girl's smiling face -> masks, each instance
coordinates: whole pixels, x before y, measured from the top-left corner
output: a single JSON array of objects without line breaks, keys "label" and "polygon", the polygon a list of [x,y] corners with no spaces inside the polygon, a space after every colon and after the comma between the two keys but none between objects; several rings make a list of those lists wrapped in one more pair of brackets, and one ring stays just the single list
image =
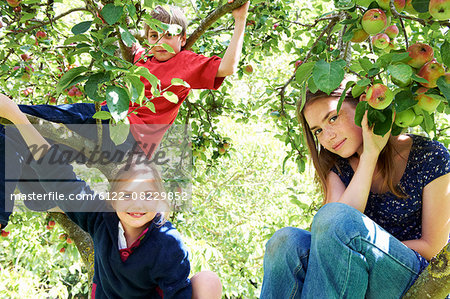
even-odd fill
[{"label": "girl's smiling face", "polygon": [[362,129],[356,125],[354,121],[355,111],[355,106],[344,100],[338,115],[337,108],[339,98],[335,97],[325,97],[314,100],[306,105],[303,112],[305,118],[312,133],[323,147],[329,151],[346,159],[356,153],[361,154],[363,141],[362,134]]}]

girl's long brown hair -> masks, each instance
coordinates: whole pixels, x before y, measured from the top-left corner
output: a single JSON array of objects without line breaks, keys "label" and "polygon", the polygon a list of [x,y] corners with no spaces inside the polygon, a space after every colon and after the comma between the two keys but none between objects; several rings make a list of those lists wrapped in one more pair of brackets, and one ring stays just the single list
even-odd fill
[{"label": "girl's long brown hair", "polygon": [[[306,99],[304,104],[298,100],[296,113],[298,121],[301,125],[304,137],[306,141],[316,173],[316,179],[319,181],[324,197],[323,205],[326,203],[327,186],[326,184],[329,173],[334,165],[340,171],[337,161],[339,156],[322,147],[312,133],[304,115],[304,110],[306,106],[318,99],[332,97],[340,97],[344,91],[345,81],[329,95],[324,92],[320,91],[313,93],[308,90],[306,94]],[[394,184],[394,159],[396,151],[394,145],[394,137],[390,136],[387,144],[380,154],[377,163],[378,171],[375,175],[380,175],[383,179],[382,189],[385,190],[386,188],[397,197],[404,198],[405,196]],[[360,99],[354,98],[349,91],[343,99],[356,107]]]}]

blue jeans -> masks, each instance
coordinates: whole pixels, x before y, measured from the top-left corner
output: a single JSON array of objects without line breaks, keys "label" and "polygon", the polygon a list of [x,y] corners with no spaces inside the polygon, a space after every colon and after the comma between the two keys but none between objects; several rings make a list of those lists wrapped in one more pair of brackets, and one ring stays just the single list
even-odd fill
[{"label": "blue jeans", "polygon": [[340,203],[330,203],[322,207],[314,217],[311,232],[296,228],[287,227],[277,231],[267,243],[264,259],[264,277],[260,299],[302,298],[400,298],[414,282],[420,273],[421,269],[420,262],[414,251],[407,247],[366,216],[357,210],[347,205]]},{"label": "blue jeans", "polygon": [[[20,178],[21,174],[26,173],[28,177],[35,172],[30,166],[23,162],[25,156],[28,155],[28,149],[26,144],[18,131],[8,127],[8,136],[5,136],[5,127],[0,124],[0,226],[6,226],[11,213],[12,207],[6,207],[5,199],[13,193],[16,186],[24,193],[32,192],[39,193],[45,193],[44,189],[40,186],[39,182],[23,184],[17,183],[16,185],[11,183],[5,184],[5,171],[8,172],[8,177],[13,177]],[[95,124],[96,120],[91,117],[96,112],[94,104],[86,103],[76,103],[78,104],[54,105],[19,105],[20,110],[25,113],[39,117],[52,122],[67,124],[68,128],[75,131],[86,138],[93,140],[97,140],[97,132],[90,126],[81,126],[79,125]],[[106,130],[104,130],[103,138],[102,149],[108,149],[116,147],[109,137],[108,126],[104,126]],[[38,206],[33,206],[33,202],[26,202],[28,207],[35,210],[44,210],[52,207],[50,206],[43,206],[41,202]],[[130,146],[131,140],[134,140],[130,134],[127,141],[123,146],[127,150]],[[8,143],[8,148],[13,150],[5,151],[5,144]],[[102,106],[102,110],[108,110],[107,106]],[[5,161],[8,161],[7,165],[9,169],[5,169]],[[61,149],[64,150],[65,146],[61,144]]]}]

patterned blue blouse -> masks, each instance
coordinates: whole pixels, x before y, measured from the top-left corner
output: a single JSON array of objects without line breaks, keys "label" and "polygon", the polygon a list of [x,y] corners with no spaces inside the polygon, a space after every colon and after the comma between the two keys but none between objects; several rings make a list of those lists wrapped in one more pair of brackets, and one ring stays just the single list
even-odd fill
[{"label": "patterned blue blouse", "polygon": [[[398,198],[390,192],[379,194],[370,192],[366,208],[364,213],[400,241],[418,239],[421,237],[422,201],[422,191],[426,185],[437,178],[450,172],[450,154],[443,144],[436,141],[432,141],[424,137],[416,135],[409,135],[413,141],[405,171],[399,183],[399,187],[409,196],[406,198]],[[355,173],[346,159],[340,158],[336,164],[341,169],[340,173],[335,166],[332,170],[337,174],[347,187]],[[420,256],[422,263],[422,267],[426,266],[424,259]]]}]

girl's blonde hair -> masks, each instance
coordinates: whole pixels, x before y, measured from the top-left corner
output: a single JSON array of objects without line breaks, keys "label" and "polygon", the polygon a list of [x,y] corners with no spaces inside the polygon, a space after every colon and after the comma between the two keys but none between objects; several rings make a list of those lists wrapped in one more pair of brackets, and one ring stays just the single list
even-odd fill
[{"label": "girl's blonde hair", "polygon": [[[316,173],[316,179],[319,181],[324,197],[323,205],[326,203],[327,186],[326,184],[329,173],[333,167],[337,168],[340,173],[341,170],[337,162],[340,157],[321,146],[316,138],[312,133],[304,115],[304,111],[306,107],[321,98],[336,97],[340,97],[344,91],[347,80],[344,80],[338,88],[329,95],[324,92],[320,91],[313,93],[307,90],[305,103],[302,105],[301,99],[297,104],[296,114],[298,121],[302,128],[303,133]],[[404,198],[405,194],[394,185],[394,168],[395,163],[394,159],[395,155],[394,139],[391,135],[387,144],[380,154],[377,163],[378,171],[376,175],[380,175],[383,179],[382,189],[386,188],[397,197]],[[344,100],[356,108],[359,99],[353,97],[349,90],[345,96]]]}]

